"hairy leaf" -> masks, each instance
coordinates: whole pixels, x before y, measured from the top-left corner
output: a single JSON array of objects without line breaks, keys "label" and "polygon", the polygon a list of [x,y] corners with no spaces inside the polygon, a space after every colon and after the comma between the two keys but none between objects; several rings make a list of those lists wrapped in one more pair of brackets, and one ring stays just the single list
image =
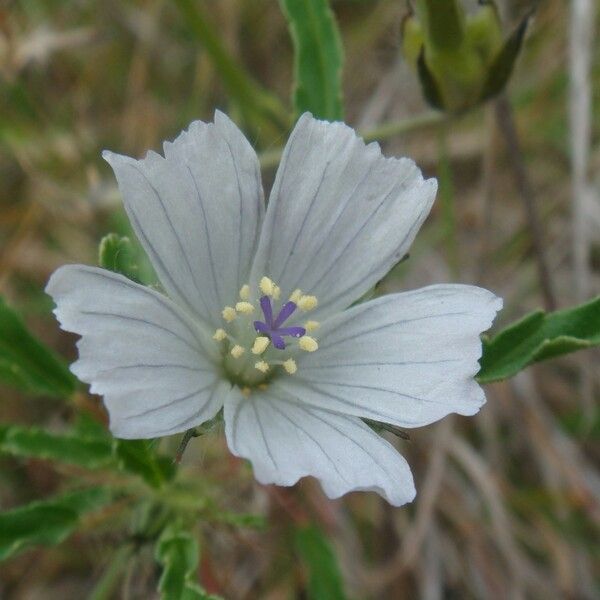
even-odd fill
[{"label": "hairy leaf", "polygon": [[532,313],[502,331],[490,339],[484,338],[483,355],[480,361],[481,369],[477,377],[480,382],[484,383],[504,379],[512,376],[531,364],[600,344],[600,297],[589,302],[569,309],[548,313],[540,310]]},{"label": "hairy leaf", "polygon": [[295,546],[309,572],[309,577],[307,593],[308,598],[318,600],[322,599],[335,600],[344,600],[346,597],[344,593],[342,577],[333,551],[328,541],[322,532],[314,526],[309,526],[297,530],[295,536]]},{"label": "hairy leaf", "polygon": [[59,397],[69,396],[75,391],[76,380],[63,361],[48,348],[39,341],[28,331],[20,317],[0,297],[0,381],[29,393]]},{"label": "hairy leaf", "polygon": [[39,501],[11,510],[0,513],[0,560],[4,560],[21,552],[29,547],[36,545],[49,545],[58,544],[73,532],[78,525],[82,516],[101,507],[109,502],[111,497],[108,491],[103,488],[92,488],[85,490],[73,492],[47,500]]},{"label": "hairy leaf", "polygon": [[332,120],[343,120],[342,87],[342,72],[343,52],[340,37],[335,20],[327,0],[279,0],[288,22],[295,52],[295,75],[294,106],[298,115],[308,110],[316,117]]},{"label": "hairy leaf", "polygon": [[91,469],[108,466],[115,462],[113,456],[111,438],[87,437],[75,434],[58,435],[49,433],[39,428],[29,428],[13,425],[2,425],[0,429],[0,453],[10,454],[10,455],[60,461],[69,464],[73,464]]}]

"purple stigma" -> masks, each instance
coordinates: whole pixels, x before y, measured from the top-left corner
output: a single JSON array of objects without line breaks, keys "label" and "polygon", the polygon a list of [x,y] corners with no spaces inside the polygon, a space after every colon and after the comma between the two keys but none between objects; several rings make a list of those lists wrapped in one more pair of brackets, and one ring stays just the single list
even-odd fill
[{"label": "purple stigma", "polygon": [[282,327],[285,321],[293,314],[297,307],[296,303],[289,301],[284,303],[276,317],[273,314],[273,308],[269,296],[263,296],[259,299],[264,318],[264,321],[254,321],[254,326],[256,331],[268,337],[272,342],[275,348],[282,350],[286,347],[284,336],[300,337],[306,334],[305,328],[296,326],[288,327]]}]

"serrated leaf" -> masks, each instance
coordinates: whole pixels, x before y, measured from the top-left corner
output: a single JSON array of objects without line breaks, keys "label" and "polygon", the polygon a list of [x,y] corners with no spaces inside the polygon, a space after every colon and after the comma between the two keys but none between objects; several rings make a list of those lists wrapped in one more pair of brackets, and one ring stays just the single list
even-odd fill
[{"label": "serrated leaf", "polygon": [[556,357],[585,348],[600,345],[600,297],[589,302],[569,309],[548,313],[541,311],[535,311],[502,331],[491,339],[484,338],[482,357],[480,361],[481,367],[477,379],[483,383],[504,379],[512,376],[533,363]]},{"label": "serrated leaf", "polygon": [[335,555],[327,539],[321,531],[313,526],[298,529],[295,533],[295,547],[307,568],[309,573],[307,597],[312,600],[345,600],[346,596],[343,587],[343,581]]},{"label": "serrated leaf", "polygon": [[163,600],[219,600],[216,596],[207,594],[198,583],[196,573],[199,561],[199,548],[197,540],[187,531],[183,530],[179,524],[174,524],[164,530],[157,544],[155,554],[156,559],[162,566],[163,570],[159,582],[159,591]]},{"label": "serrated leaf", "polygon": [[28,428],[12,425],[2,425],[0,429],[0,453],[9,454],[14,456],[29,457],[50,460],[54,460],[91,469],[109,466],[111,463],[116,464],[113,457],[111,440],[83,436],[75,434],[58,435],[49,433],[39,428]]},{"label": "serrated leaf", "polygon": [[152,447],[153,442],[146,440],[130,440],[114,439],[114,450],[119,461],[120,468],[130,473],[136,474],[140,476],[151,486],[157,488],[161,486],[168,481],[174,476],[176,469],[171,458],[157,454]]},{"label": "serrated leaf", "polygon": [[333,121],[343,119],[342,78],[343,51],[340,37],[336,22],[327,0],[280,0],[280,4],[287,19],[294,47],[294,77],[295,81],[294,98],[294,107],[298,115],[308,110],[316,117]]},{"label": "serrated leaf", "polygon": [[104,488],[92,488],[85,490],[73,492],[47,500],[39,501],[11,510],[0,513],[0,560],[4,560],[17,554],[32,546],[39,545],[52,545],[60,543],[65,539],[76,529],[83,515],[102,507],[110,501],[111,497],[110,493]]},{"label": "serrated leaf", "polygon": [[13,310],[0,297],[0,381],[4,383],[32,394],[37,394],[58,397],[70,396],[74,392],[76,385],[76,379],[70,372],[64,362],[52,351],[35,338],[27,329],[18,314]]}]

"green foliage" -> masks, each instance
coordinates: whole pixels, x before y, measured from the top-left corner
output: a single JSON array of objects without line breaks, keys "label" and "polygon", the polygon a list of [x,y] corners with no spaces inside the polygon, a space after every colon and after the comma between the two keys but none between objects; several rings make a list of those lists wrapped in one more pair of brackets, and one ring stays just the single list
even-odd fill
[{"label": "green foliage", "polygon": [[491,339],[484,339],[483,353],[478,380],[483,383],[504,379],[514,375],[531,364],[589,347],[600,345],[600,297],[589,302],[569,309],[548,313],[541,311],[535,311],[502,331]]},{"label": "green foliage", "polygon": [[86,490],[72,492],[52,499],[34,502],[28,505],[0,513],[0,560],[4,560],[17,554],[31,546],[40,544],[45,545],[51,545],[59,543],[71,534],[80,523],[82,516],[89,512],[96,510],[109,502],[111,498],[110,492],[103,488],[92,488]]},{"label": "green foliage", "polygon": [[20,317],[0,297],[0,381],[29,393],[58,397],[70,396],[74,392],[77,381],[60,358],[40,342],[28,331]]},{"label": "green foliage", "polygon": [[128,237],[120,236],[115,233],[110,233],[102,238],[99,248],[99,264],[103,267],[112,271],[123,274],[136,282],[140,282],[138,258],[136,249]]},{"label": "green foliage", "polygon": [[150,486],[156,488],[171,480],[175,473],[175,467],[169,457],[157,454],[152,447],[152,441],[142,440],[123,440],[115,439],[99,424],[92,426],[88,418],[83,425],[79,425],[71,432],[64,434],[52,434],[38,428],[27,428],[15,425],[0,425],[0,454],[57,461],[90,469],[110,468],[139,476]]},{"label": "green foliage", "polygon": [[201,7],[200,3],[193,0],[174,0],[177,6],[185,19],[187,25],[204,48],[219,73],[231,99],[239,110],[251,124],[260,127],[275,125],[278,130],[288,128],[288,114],[277,97],[261,87],[227,51],[223,45],[219,34],[207,19]]},{"label": "green foliage", "polygon": [[112,445],[110,438],[89,437],[76,434],[59,435],[51,434],[39,428],[27,428],[14,425],[1,425],[0,430],[0,453],[24,457],[30,457],[48,460],[54,460],[83,467],[92,469],[109,466],[114,463]]},{"label": "green foliage", "polygon": [[164,530],[156,546],[155,557],[163,569],[159,582],[159,591],[163,600],[220,600],[214,596],[206,594],[197,582],[196,573],[199,561],[199,549],[197,541],[192,535],[178,524],[172,524]]},{"label": "green foliage", "polygon": [[340,36],[333,14],[326,0],[280,0],[281,7],[287,18],[295,51],[295,76],[294,105],[297,115],[307,111],[317,117],[332,120],[343,120],[342,85],[342,74],[343,52]]},{"label": "green foliage", "polygon": [[345,600],[346,596],[343,589],[343,581],[335,555],[327,539],[321,531],[312,525],[296,530],[295,535],[295,546],[298,553],[307,567],[309,572],[307,596],[310,600]]},{"label": "green foliage", "polygon": [[498,12],[493,2],[489,1],[481,4],[477,11],[467,16],[462,8],[462,0],[449,0],[445,2],[434,0],[417,0],[416,5],[416,14],[405,19],[402,26],[403,50],[406,59],[416,67],[425,98],[432,107],[450,112],[460,112],[477,105],[500,93],[506,85],[520,52],[529,19],[524,19],[514,32],[504,41]]},{"label": "green foliage", "polygon": [[176,470],[171,458],[157,454],[153,447],[153,441],[143,440],[123,440],[115,439],[114,444],[115,452],[118,459],[120,468],[127,472],[136,474],[142,477],[149,486],[157,488],[161,486],[172,479]]}]

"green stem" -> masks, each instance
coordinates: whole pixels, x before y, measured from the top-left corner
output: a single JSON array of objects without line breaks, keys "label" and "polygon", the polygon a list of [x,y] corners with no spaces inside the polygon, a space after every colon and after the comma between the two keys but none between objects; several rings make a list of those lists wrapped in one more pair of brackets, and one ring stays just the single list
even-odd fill
[{"label": "green stem", "polygon": [[455,208],[455,199],[451,165],[448,153],[447,140],[447,128],[443,126],[439,128],[438,144],[439,160],[439,191],[438,195],[441,206],[446,252],[446,257],[450,272],[453,278],[457,277],[459,273],[459,259],[457,235],[457,222]]}]

